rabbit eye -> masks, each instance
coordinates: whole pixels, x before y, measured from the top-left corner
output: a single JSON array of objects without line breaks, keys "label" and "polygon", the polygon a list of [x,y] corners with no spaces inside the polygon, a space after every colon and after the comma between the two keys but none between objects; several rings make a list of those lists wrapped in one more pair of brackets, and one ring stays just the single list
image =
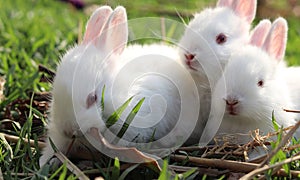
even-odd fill
[{"label": "rabbit eye", "polygon": [[96,96],[95,92],[93,92],[89,94],[86,101],[87,108],[91,107],[97,100],[97,94]]},{"label": "rabbit eye", "polygon": [[264,82],[265,81],[262,80],[258,81],[257,85],[260,87],[263,87],[264,83]]},{"label": "rabbit eye", "polygon": [[227,40],[227,38],[225,34],[222,33],[220,34],[216,37],[216,40],[217,44],[221,45],[222,44],[226,42]]}]

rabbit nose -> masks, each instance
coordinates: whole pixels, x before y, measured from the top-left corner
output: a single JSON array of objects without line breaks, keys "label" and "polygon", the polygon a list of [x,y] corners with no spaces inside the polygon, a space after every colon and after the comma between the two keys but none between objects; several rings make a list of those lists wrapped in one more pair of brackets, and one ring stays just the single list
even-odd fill
[{"label": "rabbit nose", "polygon": [[224,97],[224,99],[226,103],[226,108],[227,112],[231,115],[237,115],[238,113],[238,107],[239,101],[237,99],[229,98],[225,99]]},{"label": "rabbit nose", "polygon": [[186,57],[187,62],[189,62],[193,60],[195,56],[194,54],[185,54],[185,59]]},{"label": "rabbit nose", "polygon": [[230,106],[234,106],[238,104],[240,102],[238,100],[234,99],[225,99],[226,103],[226,105]]},{"label": "rabbit nose", "polygon": [[185,56],[185,60],[186,58],[185,62],[187,66],[191,69],[195,71],[198,71],[193,67],[192,63],[194,59],[195,55],[193,54],[184,54]]}]

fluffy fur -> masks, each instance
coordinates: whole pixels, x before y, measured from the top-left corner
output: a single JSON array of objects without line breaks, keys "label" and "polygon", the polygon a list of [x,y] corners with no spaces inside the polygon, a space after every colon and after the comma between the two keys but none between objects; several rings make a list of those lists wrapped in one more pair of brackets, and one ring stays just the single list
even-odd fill
[{"label": "fluffy fur", "polygon": [[[220,77],[222,68],[225,66],[232,51],[249,42],[249,35],[251,22],[254,18],[256,10],[256,0],[246,1],[248,0],[238,0],[233,2],[231,1],[226,2],[220,1],[216,8],[209,8],[204,10],[200,13],[195,15],[194,19],[189,23],[183,36],[180,42],[181,54],[180,52],[181,58],[186,63],[186,54],[192,54],[196,57],[191,61],[191,65],[187,68],[193,68],[199,76],[203,77],[208,76],[209,80],[215,81]],[[216,37],[220,34],[224,34],[227,38],[226,42],[222,44],[216,43]],[[208,82],[200,82],[203,84],[207,84]]]},{"label": "fluffy fur", "polygon": [[[256,10],[256,0],[238,0],[234,1],[230,0],[219,0],[216,8],[208,8],[195,15],[194,19],[188,24],[179,44],[180,57],[183,63],[190,71],[198,87],[200,100],[200,108],[199,120],[191,139],[191,143],[198,142],[209,115],[211,102],[211,90],[222,74],[224,66],[226,65],[232,52],[244,45],[249,43],[251,23],[255,16]],[[223,33],[226,37],[226,42],[221,44],[216,43],[217,36]],[[194,59],[188,61],[186,55],[193,55]],[[203,145],[209,141],[204,141]]]},{"label": "fluffy fur", "polygon": [[[119,7],[113,12],[111,8],[107,6],[103,6],[95,11],[92,15],[87,24],[86,31],[84,38],[83,43],[76,46],[67,52],[63,57],[57,69],[56,76],[53,83],[52,98],[48,131],[48,136],[53,142],[57,149],[68,155],[74,154],[87,146],[91,147],[83,135],[88,132],[91,127],[95,127],[101,131],[105,127],[102,118],[102,114],[100,106],[100,98],[93,101],[88,101],[90,94],[95,94],[98,88],[102,88],[105,81],[109,81],[111,77],[110,73],[106,71],[107,66],[112,66],[114,61],[118,59],[120,48],[116,48],[118,44],[124,44],[124,38],[127,38],[127,33],[126,14],[124,8]],[[40,161],[40,165],[44,164],[53,156],[54,152],[49,140],[47,138],[47,145],[43,152]],[[109,33],[114,32],[118,29],[113,27],[118,24],[122,25],[126,27],[123,33],[123,37],[118,37],[110,38]],[[74,143],[69,152],[69,150],[74,140]]]},{"label": "fluffy fur", "polygon": [[[231,61],[228,64],[224,72],[225,84],[221,81],[216,85],[213,100],[217,112],[226,107],[226,103],[224,99],[233,98],[239,101],[239,102],[236,108],[237,115],[230,115],[228,111],[225,112],[223,120],[218,131],[220,133],[247,133],[250,131],[258,128],[265,133],[273,131],[273,127],[271,119],[273,110],[277,122],[285,127],[295,124],[295,118],[293,113],[287,113],[283,111],[283,108],[289,108],[293,107],[285,81],[282,76],[280,68],[275,60],[270,58],[267,54],[260,49],[253,47],[246,47],[240,52],[232,55]],[[257,85],[259,80],[263,80],[264,84],[262,88]]]},{"label": "fluffy fur", "polygon": [[[194,127],[197,120],[199,106],[197,89],[192,78],[187,70],[182,66],[176,49],[165,45],[156,44],[147,46],[133,45],[126,48],[128,32],[126,12],[123,7],[118,7],[113,11],[106,5],[96,10],[88,21],[83,43],[68,51],[59,64],[53,86],[49,125],[48,130],[48,135],[58,149],[69,156],[78,153],[83,147],[95,150],[84,137],[92,128],[96,128],[105,138],[109,142],[114,142],[116,136],[130,111],[141,98],[146,98],[140,110],[121,140],[118,145],[132,146],[130,142],[134,139],[140,143],[149,142],[153,134],[154,140],[163,138],[157,146],[171,147],[184,142]],[[124,112],[120,120],[108,130],[105,125],[107,118],[119,107],[132,96],[134,97],[128,108]],[[48,139],[47,145],[40,160],[41,165],[45,164],[55,153]],[[104,110],[101,109],[101,99],[104,85],[105,85]],[[182,118],[186,121],[177,121]],[[74,139],[74,143],[68,152]]]},{"label": "fluffy fur", "polygon": [[[212,95],[212,116],[211,120],[208,124],[208,129],[207,133],[213,133],[217,131],[220,133],[242,133],[246,134],[251,130],[258,129],[265,133],[273,131],[272,116],[273,110],[277,123],[285,127],[290,126],[295,124],[296,114],[284,112],[282,108],[293,108],[294,104],[292,103],[290,93],[282,72],[283,72],[285,67],[280,64],[286,45],[287,24],[285,20],[281,18],[275,21],[262,47],[246,46],[233,53],[224,71],[223,77],[217,83]],[[238,102],[232,108],[228,105],[233,102]],[[218,130],[217,125],[220,125]]]},{"label": "fluffy fur", "polygon": [[[300,78],[300,67],[290,67],[285,69],[284,68],[283,75],[284,73],[284,78],[287,84],[291,97],[291,99],[294,105],[294,110],[300,110],[300,90],[299,80]],[[300,116],[298,113],[297,116],[297,120],[300,120]]]},{"label": "fluffy fur", "polygon": [[[158,140],[169,134],[175,128],[174,136],[180,136],[183,141],[187,138],[191,131],[195,126],[199,109],[199,104],[197,95],[197,89],[192,78],[187,70],[180,63],[179,57],[176,48],[160,44],[153,44],[149,45],[132,45],[127,47],[122,54],[122,59],[118,65],[118,74],[115,75],[112,85],[112,91],[113,108],[104,111],[108,115],[115,109],[125,102],[130,97],[134,96],[132,101],[121,117],[120,121],[113,127],[113,131],[118,131],[122,125],[130,110],[136,105],[138,101],[144,97],[145,100],[139,112],[124,135],[124,139],[130,142],[135,138],[135,142],[149,142],[150,138],[154,138],[154,140]],[[162,141],[162,145],[167,147],[179,143],[178,139],[170,137]],[[182,117],[186,119],[182,122],[177,121]],[[154,131],[154,136],[152,137]]]}]

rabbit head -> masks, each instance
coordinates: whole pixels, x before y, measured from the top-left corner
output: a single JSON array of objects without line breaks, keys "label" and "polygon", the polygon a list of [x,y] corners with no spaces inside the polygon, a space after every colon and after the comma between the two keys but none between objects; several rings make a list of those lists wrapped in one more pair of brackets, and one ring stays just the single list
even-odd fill
[{"label": "rabbit head", "polygon": [[218,67],[223,67],[227,62],[232,51],[244,44],[248,43],[249,37],[250,26],[255,16],[256,10],[256,0],[238,0],[234,1],[230,0],[219,0],[216,8],[209,8],[204,10],[200,13],[195,15],[194,19],[188,24],[184,34],[179,44],[181,49],[180,55],[183,62],[190,69],[201,75],[218,71]]},{"label": "rabbit head", "polygon": [[[283,112],[283,108],[289,108],[293,106],[291,102],[288,89],[281,73],[283,68],[280,63],[284,56],[287,38],[287,22],[282,18],[278,18],[274,23],[261,48],[249,45],[244,47],[233,53],[224,71],[223,77],[219,80],[215,87],[212,97],[212,110],[215,114],[219,114],[225,110],[224,116],[220,127],[219,132],[226,133],[245,133],[258,128],[266,133],[273,130],[272,120],[271,120],[273,110],[277,122],[285,127],[295,124],[295,114]],[[258,45],[257,41],[253,39],[254,45]]]},{"label": "rabbit head", "polygon": [[[61,62],[58,67],[56,77],[53,84],[53,97],[51,113],[51,117],[54,122],[58,124],[63,123],[61,127],[67,127],[71,134],[77,128],[76,121],[83,132],[90,126],[96,125],[99,126],[101,122],[97,122],[101,116],[100,108],[98,106],[100,101],[100,97],[97,97],[97,92],[101,85],[103,86],[108,78],[109,74],[106,69],[110,69],[113,74],[114,63],[123,50],[127,41],[127,20],[125,8],[117,7],[113,12],[109,7],[105,6],[95,11],[89,20],[86,27],[86,32],[82,43],[71,50],[63,57]],[[95,107],[100,113],[91,113]]]}]

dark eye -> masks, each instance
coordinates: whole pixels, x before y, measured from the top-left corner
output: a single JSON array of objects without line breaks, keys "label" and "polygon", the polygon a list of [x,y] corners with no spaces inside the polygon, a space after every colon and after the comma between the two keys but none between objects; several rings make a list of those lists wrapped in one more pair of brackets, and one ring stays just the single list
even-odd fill
[{"label": "dark eye", "polygon": [[185,54],[185,58],[189,61],[192,61],[194,59],[195,55],[193,54]]},{"label": "dark eye", "polygon": [[222,33],[218,35],[217,35],[216,39],[216,43],[220,45],[226,42],[227,40],[227,36]]},{"label": "dark eye", "polygon": [[265,81],[262,80],[258,81],[257,85],[260,87],[263,87],[264,83],[264,82]]},{"label": "dark eye", "polygon": [[87,108],[91,107],[97,100],[97,94],[96,96],[95,92],[93,92],[89,94],[86,101]]}]

